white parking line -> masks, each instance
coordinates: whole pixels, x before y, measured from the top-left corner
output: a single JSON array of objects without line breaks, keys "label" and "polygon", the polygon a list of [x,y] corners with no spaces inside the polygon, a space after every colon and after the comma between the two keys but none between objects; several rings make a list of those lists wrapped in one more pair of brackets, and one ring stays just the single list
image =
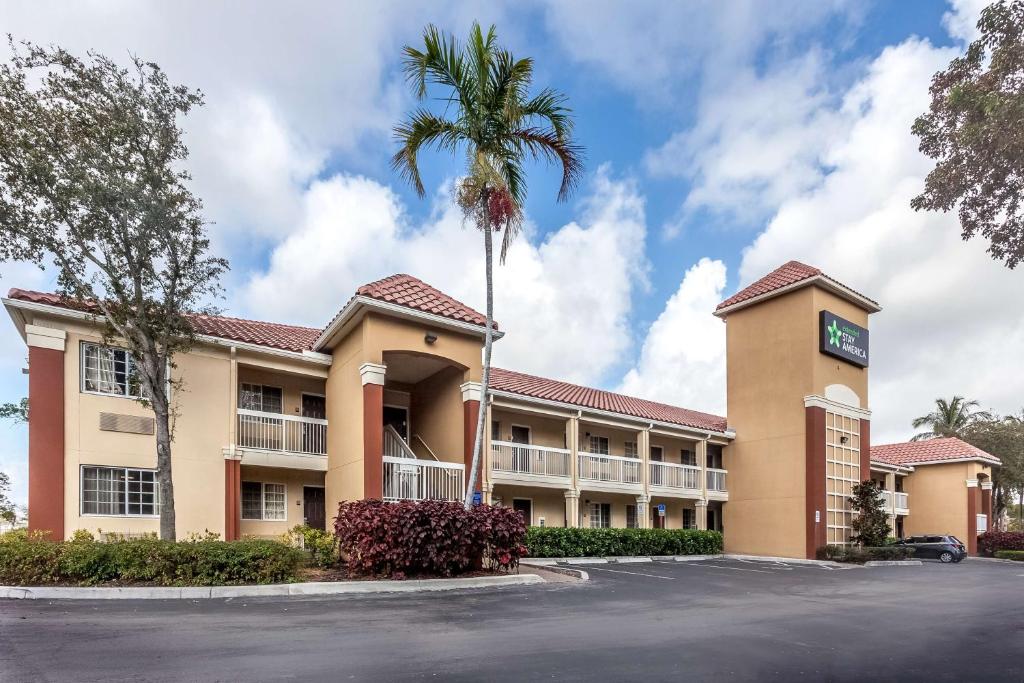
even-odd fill
[{"label": "white parking line", "polygon": [[687,566],[702,567],[716,568],[740,571],[763,573],[772,573],[771,571],[760,569],[753,569],[710,564],[700,563],[687,563]]},{"label": "white parking line", "polygon": [[670,577],[630,571],[611,569],[600,567],[588,566],[587,571],[601,571],[624,574],[634,575],[670,580],[675,580],[675,577]]},{"label": "white parking line", "polygon": [[794,567],[782,562],[774,561],[775,562],[761,561],[756,561],[741,559],[737,559],[736,561],[741,563],[757,565],[771,569],[775,569],[787,571],[791,571]]}]

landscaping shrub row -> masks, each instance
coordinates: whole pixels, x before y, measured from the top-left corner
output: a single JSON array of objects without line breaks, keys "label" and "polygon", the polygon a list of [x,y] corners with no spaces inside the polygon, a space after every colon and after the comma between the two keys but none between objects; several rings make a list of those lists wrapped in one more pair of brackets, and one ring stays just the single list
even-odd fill
[{"label": "landscaping shrub row", "polygon": [[523,541],[526,531],[521,514],[512,508],[481,505],[467,510],[459,503],[443,501],[406,501],[386,503],[379,499],[340,503],[335,525],[340,550],[352,573],[397,578],[419,575],[451,576],[479,569],[506,571],[515,568],[526,551]]},{"label": "landscaping shrub row", "polygon": [[978,550],[981,555],[992,556],[996,551],[1005,550],[1011,550],[1024,551],[1024,532],[989,531],[978,535]]},{"label": "landscaping shrub row", "polygon": [[999,550],[994,552],[994,556],[999,559],[1005,559],[1017,561],[1024,561],[1024,550]]},{"label": "landscaping shrub row", "polygon": [[817,549],[816,554],[817,559],[841,562],[862,564],[868,561],[895,561],[911,559],[915,549],[902,546],[889,546],[871,547],[827,545]]},{"label": "landscaping shrub row", "polygon": [[53,542],[21,533],[14,532],[0,537],[0,585],[94,585],[112,583],[169,586],[192,586],[275,583],[292,581],[303,558],[301,551],[278,542],[267,540],[244,540],[228,542],[207,539],[175,542],[152,538],[130,539],[101,542],[82,536],[71,541]]},{"label": "landscaping shrub row", "polygon": [[526,544],[530,557],[544,558],[561,557],[675,555],[721,554],[723,547],[723,535],[717,531],[669,529],[566,528],[553,527],[529,527],[526,536]]}]

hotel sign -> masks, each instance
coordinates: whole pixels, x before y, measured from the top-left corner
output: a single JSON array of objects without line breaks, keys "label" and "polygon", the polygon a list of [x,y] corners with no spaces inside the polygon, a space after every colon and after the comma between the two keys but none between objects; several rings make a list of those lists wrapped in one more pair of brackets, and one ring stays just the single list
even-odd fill
[{"label": "hotel sign", "polygon": [[826,310],[822,310],[820,314],[819,335],[820,349],[821,353],[832,356],[862,368],[868,366],[869,333],[867,329],[842,318]]}]

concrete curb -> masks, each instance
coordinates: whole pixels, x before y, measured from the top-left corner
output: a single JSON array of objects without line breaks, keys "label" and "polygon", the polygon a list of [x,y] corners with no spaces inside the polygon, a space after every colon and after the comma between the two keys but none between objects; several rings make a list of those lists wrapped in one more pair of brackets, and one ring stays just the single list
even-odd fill
[{"label": "concrete curb", "polygon": [[565,567],[558,566],[554,564],[538,564],[525,561],[521,561],[519,565],[528,567],[532,566],[540,568],[546,571],[574,577],[583,582],[589,581],[589,575],[586,571]]},{"label": "concrete curb", "polygon": [[900,561],[868,561],[864,563],[864,567],[878,567],[901,566],[920,566],[924,563],[920,560],[902,560]]},{"label": "concrete curb", "polygon": [[595,557],[532,558],[521,560],[520,564],[542,567],[553,567],[560,564],[576,564],[580,565],[597,564],[614,564],[647,563],[655,561],[674,561],[681,562],[714,559],[722,559],[724,555],[692,555],[688,556],[619,556]]},{"label": "concrete curb", "polygon": [[356,594],[419,592],[526,585],[544,583],[544,578],[534,574],[520,574],[469,578],[336,582],[321,582],[241,586],[187,587],[22,587],[0,586],[0,599],[52,599],[75,600],[117,599],[211,599],[278,596],[318,596]]}]

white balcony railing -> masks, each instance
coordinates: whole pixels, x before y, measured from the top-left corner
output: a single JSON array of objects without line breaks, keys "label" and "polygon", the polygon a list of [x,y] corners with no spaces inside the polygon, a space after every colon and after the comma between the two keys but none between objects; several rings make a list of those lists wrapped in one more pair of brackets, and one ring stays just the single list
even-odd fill
[{"label": "white balcony railing", "polygon": [[636,458],[600,454],[584,453],[580,452],[578,456],[578,479],[615,483],[636,484],[641,484],[641,461]]},{"label": "white balcony railing", "polygon": [[908,494],[904,492],[894,492],[895,500],[895,509],[899,511],[900,510],[906,511],[909,510],[909,503]]},{"label": "white balcony railing", "polygon": [[554,448],[493,440],[491,467],[493,471],[498,472],[555,477],[570,477],[570,452],[565,449]]},{"label": "white balcony railing", "polygon": [[[884,510],[892,515],[895,511],[904,512],[909,510],[908,494],[904,492],[896,492],[885,490],[880,490],[879,494],[882,500]],[[895,510],[894,507],[894,500],[895,502]]]},{"label": "white balcony railing", "polygon": [[453,463],[383,456],[383,498],[388,501],[409,500],[446,500],[455,501],[462,500],[464,493],[464,465]]},{"label": "white balcony railing", "polygon": [[661,462],[650,462],[649,480],[650,486],[657,486],[682,489],[700,490],[700,467]]},{"label": "white balcony railing", "polygon": [[317,455],[327,455],[327,420],[256,411],[238,408],[238,429],[237,442],[240,447],[258,450]]},{"label": "white balcony railing", "polygon": [[985,514],[976,514],[976,532],[980,534],[986,532],[988,529],[988,516]]},{"label": "white balcony railing", "polygon": [[706,470],[707,482],[707,487],[708,491],[727,493],[726,482],[726,477],[727,471],[722,469],[714,469],[710,468]]}]

